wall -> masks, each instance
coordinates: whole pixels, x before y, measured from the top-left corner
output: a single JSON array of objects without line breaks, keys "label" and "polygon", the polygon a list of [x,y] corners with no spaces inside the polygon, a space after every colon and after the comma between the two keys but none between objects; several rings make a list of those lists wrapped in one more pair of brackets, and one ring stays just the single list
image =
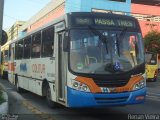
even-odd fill
[{"label": "wall", "polygon": [[86,12],[90,12],[92,9],[93,8],[108,10],[118,11],[129,12],[130,12],[131,8],[130,9],[131,1],[132,0],[126,0],[126,2],[118,2],[106,0],[66,0],[66,4],[65,11],[66,13],[73,12],[80,12],[78,11]]},{"label": "wall", "polygon": [[143,38],[149,31],[153,30],[156,30],[160,32],[160,22],[144,21],[139,21],[142,32]]},{"label": "wall", "polygon": [[160,7],[156,6],[152,6],[139,4],[131,4],[131,12],[134,13],[148,14],[153,15],[160,15],[160,11],[159,13],[160,10]]},{"label": "wall", "polygon": [[59,17],[63,15],[64,15],[64,4],[63,4],[59,6],[55,9],[51,11],[45,16],[38,20],[34,23],[28,27],[27,32],[30,32],[46,24]]},{"label": "wall", "polygon": [[131,12],[135,14],[135,13],[138,14],[145,16],[153,16],[155,17],[150,17],[150,21],[147,21],[147,18],[144,18],[140,20],[139,21],[141,27],[143,38],[149,31],[154,30],[160,31],[160,14],[159,10],[160,12],[160,7],[156,6],[145,5],[139,4],[131,4]]},{"label": "wall", "polygon": [[[126,12],[130,13],[131,7],[131,0],[126,0],[126,2],[118,2],[106,0],[54,0],[44,8],[36,15],[31,18],[30,22],[24,26],[22,31],[25,32],[30,32],[36,29],[41,26],[42,26],[56,18],[57,18],[61,16],[66,13],[73,12],[91,12],[93,8],[100,9],[116,11]],[[46,12],[47,10],[48,12],[48,13]],[[49,11],[50,9],[50,13]],[[30,23],[32,24],[29,24]]]}]

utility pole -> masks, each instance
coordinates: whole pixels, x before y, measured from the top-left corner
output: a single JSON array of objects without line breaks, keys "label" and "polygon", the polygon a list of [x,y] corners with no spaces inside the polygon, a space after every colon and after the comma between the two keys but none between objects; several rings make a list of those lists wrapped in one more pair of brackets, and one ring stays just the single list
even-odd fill
[{"label": "utility pole", "polygon": [[2,30],[3,18],[3,14],[4,4],[4,0],[0,0],[0,65],[1,63],[1,48],[2,34]]},{"label": "utility pole", "polygon": [[1,43],[2,35],[2,30],[3,18],[3,12],[4,4],[4,0],[0,0],[0,41]]}]

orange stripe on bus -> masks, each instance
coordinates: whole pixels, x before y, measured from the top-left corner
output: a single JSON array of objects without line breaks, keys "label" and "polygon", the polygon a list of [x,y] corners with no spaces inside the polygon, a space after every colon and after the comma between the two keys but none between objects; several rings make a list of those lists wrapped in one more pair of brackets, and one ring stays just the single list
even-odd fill
[{"label": "orange stripe on bus", "polygon": [[123,92],[128,91],[132,91],[134,85],[141,80],[145,79],[141,76],[133,76],[135,77],[131,77],[129,81],[126,85],[122,87],[118,87],[116,88],[116,92]]},{"label": "orange stripe on bus", "polygon": [[[134,85],[141,80],[145,79],[140,75],[139,76],[135,76],[130,78],[129,82],[124,86],[120,87],[116,87],[108,88],[110,91],[111,92],[121,92],[132,91]],[[92,78],[89,78],[77,76],[75,79],[76,80],[85,84],[89,87],[91,92],[93,93],[97,93],[102,92],[101,88],[95,84],[95,83]]]},{"label": "orange stripe on bus", "polygon": [[75,79],[76,80],[87,85],[92,93],[102,92],[100,88],[100,87],[97,86],[94,82],[92,78],[89,78],[77,76]]},{"label": "orange stripe on bus", "polygon": [[8,70],[11,71],[15,71],[15,68],[14,63],[8,63]]}]

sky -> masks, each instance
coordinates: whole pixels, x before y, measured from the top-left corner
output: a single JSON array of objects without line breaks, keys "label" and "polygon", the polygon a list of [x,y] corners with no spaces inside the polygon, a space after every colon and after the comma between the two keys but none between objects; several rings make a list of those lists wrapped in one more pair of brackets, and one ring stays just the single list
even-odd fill
[{"label": "sky", "polygon": [[4,30],[8,30],[16,21],[26,21],[28,20],[33,16],[40,10],[50,2],[52,0],[4,0],[4,5],[3,22],[3,28]]}]

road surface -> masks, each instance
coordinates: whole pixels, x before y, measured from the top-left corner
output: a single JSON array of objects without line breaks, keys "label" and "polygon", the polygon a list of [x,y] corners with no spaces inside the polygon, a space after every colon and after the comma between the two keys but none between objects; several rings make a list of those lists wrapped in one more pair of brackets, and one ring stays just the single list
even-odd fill
[{"label": "road surface", "polygon": [[9,114],[12,114],[17,115],[18,113],[19,118],[22,118],[20,120],[68,120],[107,120],[122,119],[120,120],[127,119],[133,120],[135,119],[139,119],[150,120],[148,119],[155,120],[160,120],[160,80],[159,78],[157,82],[147,82],[147,94],[146,101],[144,104],[132,105],[117,107],[97,108],[74,109],[72,109],[66,108],[62,106],[54,109],[49,108],[46,104],[44,98],[34,94],[27,91],[24,91],[26,92],[20,94],[16,92],[15,86],[11,85],[7,80],[2,80],[1,78],[0,83],[6,90],[9,96]]}]

